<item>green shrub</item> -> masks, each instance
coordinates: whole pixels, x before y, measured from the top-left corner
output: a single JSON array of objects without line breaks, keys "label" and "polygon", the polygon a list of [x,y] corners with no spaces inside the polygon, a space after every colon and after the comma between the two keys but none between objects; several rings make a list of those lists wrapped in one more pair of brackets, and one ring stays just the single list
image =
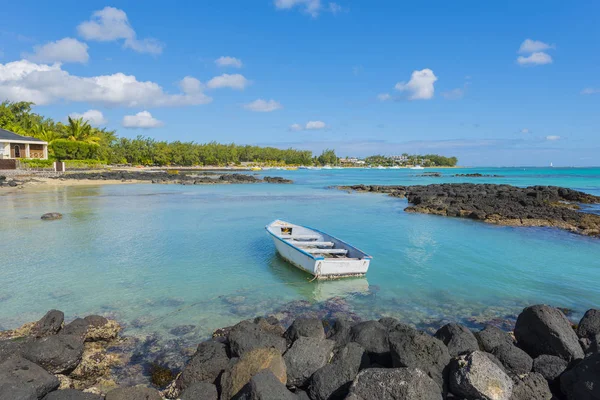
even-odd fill
[{"label": "green shrub", "polygon": [[39,159],[21,159],[20,162],[21,166],[25,168],[53,168],[53,163],[55,162],[51,160]]},{"label": "green shrub", "polygon": [[65,166],[67,170],[80,169],[96,169],[104,167],[104,161],[92,159],[93,160],[65,160]]},{"label": "green shrub", "polygon": [[49,146],[54,157],[58,160],[64,161],[65,160],[88,160],[92,159],[95,160],[99,158],[100,146],[95,144],[73,141],[65,139],[56,139]]}]

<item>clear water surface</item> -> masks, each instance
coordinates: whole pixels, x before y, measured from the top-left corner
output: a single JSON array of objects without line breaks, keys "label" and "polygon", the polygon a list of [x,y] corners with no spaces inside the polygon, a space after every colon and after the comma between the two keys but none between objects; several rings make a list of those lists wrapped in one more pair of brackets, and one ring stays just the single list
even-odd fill
[{"label": "clear water surface", "polygon": [[[482,168],[478,169],[442,169],[443,178],[421,177],[422,171],[402,170],[364,170],[268,171],[261,174],[284,176],[295,180],[295,185],[220,185],[216,186],[136,185],[68,187],[0,195],[0,328],[11,328],[38,318],[49,308],[63,309],[69,318],[96,312],[115,317],[125,323],[129,334],[159,333],[166,336],[178,334],[171,329],[183,325],[194,325],[194,335],[201,336],[245,318],[281,311],[300,300],[316,305],[335,297],[361,317],[395,316],[412,323],[434,326],[453,319],[475,324],[514,315],[525,305],[541,302],[572,309],[575,318],[591,307],[600,307],[600,240],[552,229],[499,227],[468,220],[405,213],[406,201],[381,195],[353,194],[327,188],[334,184],[422,184],[446,182],[488,182],[518,185],[560,185],[600,195],[600,168],[578,169]],[[263,227],[276,217],[320,229],[351,242],[375,257],[367,277],[330,282],[309,282],[310,277],[280,260]],[[50,222],[40,221],[40,214],[54,211],[64,213],[64,220]],[[502,174],[500,178],[457,178],[454,173]]]}]

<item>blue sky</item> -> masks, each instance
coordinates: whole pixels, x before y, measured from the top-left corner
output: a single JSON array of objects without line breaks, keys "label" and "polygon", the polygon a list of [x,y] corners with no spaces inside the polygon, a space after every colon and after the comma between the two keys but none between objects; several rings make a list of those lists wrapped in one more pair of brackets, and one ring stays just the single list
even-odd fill
[{"label": "blue sky", "polygon": [[458,156],[462,165],[542,165],[579,166],[600,165],[600,26],[596,23],[600,10],[600,2],[532,1],[528,2],[436,1],[422,2],[326,0],[222,0],[218,2],[135,2],[65,1],[41,2],[24,0],[3,5],[0,32],[0,98],[36,101],[36,111],[61,121],[71,114],[84,115],[94,123],[117,130],[120,136],[134,137],[141,134],[164,140],[235,142],[319,150],[332,146],[341,155],[395,154],[404,152],[433,153]]}]

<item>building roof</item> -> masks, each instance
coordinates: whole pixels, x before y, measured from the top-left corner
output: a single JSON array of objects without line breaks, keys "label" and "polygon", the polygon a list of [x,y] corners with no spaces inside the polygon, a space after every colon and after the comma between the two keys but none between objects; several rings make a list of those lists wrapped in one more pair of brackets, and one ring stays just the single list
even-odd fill
[{"label": "building roof", "polygon": [[36,142],[45,143],[45,141],[36,138],[19,135],[4,129],[0,128],[0,141],[23,141]]}]

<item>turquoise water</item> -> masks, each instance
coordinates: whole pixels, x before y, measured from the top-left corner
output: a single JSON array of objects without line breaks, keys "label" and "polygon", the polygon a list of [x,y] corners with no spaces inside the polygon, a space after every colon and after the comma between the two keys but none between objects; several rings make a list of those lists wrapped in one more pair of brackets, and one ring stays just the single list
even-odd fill
[{"label": "turquoise water", "polygon": [[[284,176],[296,180],[295,185],[222,185],[218,186],[138,185],[63,187],[42,192],[29,190],[11,194],[0,193],[0,328],[11,328],[40,317],[49,308],[60,308],[70,318],[94,312],[118,318],[132,335],[156,332],[167,337],[178,335],[170,330],[181,325],[194,325],[190,335],[205,336],[213,330],[253,316],[296,309],[298,304],[318,306],[333,297],[338,304],[366,319],[388,314],[419,325],[434,326],[453,319],[473,324],[514,316],[524,305],[541,302],[572,309],[575,318],[590,307],[600,306],[600,240],[551,229],[499,227],[468,220],[404,213],[406,201],[380,195],[347,193],[326,187],[341,184],[422,184],[446,182],[494,182],[523,186],[536,184],[565,186],[600,195],[600,169],[442,169],[443,178],[419,177],[421,171],[387,170],[266,171],[262,174]],[[280,260],[263,226],[277,218],[313,226],[351,242],[375,257],[367,277],[333,282],[309,282],[309,277]],[[455,178],[452,173],[502,174],[504,178]],[[64,213],[64,220],[49,222],[39,220],[40,214],[53,211]]]}]

